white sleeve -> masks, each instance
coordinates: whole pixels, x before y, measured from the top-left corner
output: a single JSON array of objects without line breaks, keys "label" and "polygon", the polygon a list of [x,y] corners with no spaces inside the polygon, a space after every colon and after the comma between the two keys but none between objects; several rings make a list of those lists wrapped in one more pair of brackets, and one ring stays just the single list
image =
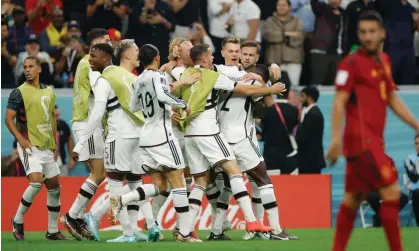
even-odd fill
[{"label": "white sleeve", "polygon": [[142,105],[141,107],[141,103],[138,98],[138,97],[140,94],[140,85],[138,80],[135,81],[133,88],[134,88],[130,103],[129,109],[133,112],[135,113],[136,112],[143,109]]},{"label": "white sleeve", "polygon": [[110,83],[101,77],[97,82],[93,88],[95,93],[95,101],[94,106],[92,112],[89,117],[88,123],[87,124],[87,128],[84,133],[80,138],[73,151],[79,153],[86,142],[93,134],[94,132],[99,126],[101,122],[102,118],[105,113],[108,97],[110,95],[111,89]]},{"label": "white sleeve", "polygon": [[248,11],[247,14],[247,20],[260,19],[261,11],[259,7],[254,3],[253,2],[252,10]]},{"label": "white sleeve", "polygon": [[101,76],[100,72],[96,71],[92,71],[91,67],[89,70],[89,78],[90,86],[93,87],[96,83],[97,79]]},{"label": "white sleeve", "polygon": [[183,72],[183,70],[179,67],[175,67],[171,70],[170,75],[177,81],[179,81],[181,76]]},{"label": "white sleeve", "polygon": [[222,74],[220,74],[214,86],[214,89],[220,90],[224,90],[231,91],[233,90],[236,84],[237,83],[233,81],[226,76]]},{"label": "white sleeve", "polygon": [[211,19],[214,15],[215,16],[220,13],[222,9],[222,5],[220,1],[214,0],[210,0],[212,1],[208,1],[208,8],[210,13],[210,17]]},{"label": "white sleeve", "polygon": [[168,86],[166,77],[163,76],[159,74],[155,74],[153,77],[153,84],[157,95],[157,99],[161,102],[166,103],[164,104],[170,105],[175,107],[186,108],[186,103],[182,100],[175,97],[170,94],[170,91]]}]

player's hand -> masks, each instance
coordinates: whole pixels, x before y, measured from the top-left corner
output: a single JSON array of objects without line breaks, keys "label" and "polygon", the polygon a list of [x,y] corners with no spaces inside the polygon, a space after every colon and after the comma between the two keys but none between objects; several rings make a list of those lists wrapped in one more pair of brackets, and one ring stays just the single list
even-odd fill
[{"label": "player's hand", "polygon": [[178,125],[180,121],[181,117],[181,115],[177,112],[173,112],[172,117],[172,122],[173,124]]},{"label": "player's hand", "polygon": [[70,169],[70,170],[74,168],[76,161],[72,158],[69,159],[68,169]]},{"label": "player's hand", "polygon": [[77,152],[73,151],[72,154],[72,156],[71,157],[74,162],[77,162],[79,158],[79,154]]},{"label": "player's hand", "polygon": [[332,142],[332,143],[329,148],[326,155],[326,158],[330,165],[331,166],[335,165],[339,157],[340,153],[340,143],[338,142]]},{"label": "player's hand", "polygon": [[264,82],[261,76],[257,74],[253,73],[246,73],[242,78],[242,80],[243,82],[247,82],[252,80],[256,80],[262,83],[263,82]]},{"label": "player's hand", "polygon": [[23,139],[19,141],[19,144],[20,146],[26,154],[31,154],[32,152],[31,148],[34,146],[32,146],[30,141],[26,139]]},{"label": "player's hand", "polygon": [[269,68],[269,72],[272,79],[277,80],[281,78],[281,72],[280,68],[277,64],[273,63],[274,64],[271,64]]},{"label": "player's hand", "polygon": [[170,72],[173,68],[177,66],[177,62],[172,60],[170,61],[162,66],[161,66],[160,70],[166,72],[170,73]]},{"label": "player's hand", "polygon": [[183,83],[187,85],[191,85],[193,84],[197,81],[201,79],[201,75],[203,75],[199,72],[196,72],[185,76],[183,80],[185,82]]},{"label": "player's hand", "polygon": [[280,83],[277,83],[273,85],[268,89],[270,89],[272,94],[280,94],[286,91],[287,90],[285,84],[278,82]]}]

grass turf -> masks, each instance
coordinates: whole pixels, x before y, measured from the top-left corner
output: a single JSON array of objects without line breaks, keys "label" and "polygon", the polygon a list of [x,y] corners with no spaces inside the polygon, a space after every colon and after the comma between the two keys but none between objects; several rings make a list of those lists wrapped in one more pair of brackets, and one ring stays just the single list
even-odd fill
[{"label": "grass turf", "polygon": [[[80,242],[74,241],[65,241],[55,242],[45,240],[45,232],[29,232],[25,233],[25,241],[21,242],[15,241],[11,232],[2,232],[2,250],[9,251],[72,251],[78,250],[95,251],[136,251],[141,250],[164,251],[215,251],[213,250],[246,251],[281,250],[288,251],[322,251],[331,250],[331,246],[333,237],[333,229],[325,229],[319,230],[311,229],[289,230],[289,232],[300,237],[300,241],[265,241],[261,240],[241,241],[243,231],[231,231],[227,233],[234,241],[216,242],[192,243],[175,243],[171,236],[171,232],[164,232],[165,237],[165,241],[157,243],[106,243],[105,240],[117,237],[121,233],[117,231],[111,231],[101,232],[101,242],[94,242],[85,240]],[[376,228],[371,228],[367,229],[355,229],[349,244],[348,250],[359,251],[381,251],[388,250],[387,243],[382,229]],[[419,228],[402,228],[402,238],[405,251],[419,251]],[[199,238],[205,238],[210,233],[207,231],[198,231]],[[66,232],[65,236],[70,236]]]}]

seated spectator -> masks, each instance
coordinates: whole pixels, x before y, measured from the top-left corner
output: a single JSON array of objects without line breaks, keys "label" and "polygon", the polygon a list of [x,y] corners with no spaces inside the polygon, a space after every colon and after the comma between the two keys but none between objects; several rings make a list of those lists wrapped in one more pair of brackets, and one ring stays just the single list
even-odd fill
[{"label": "seated spectator", "polygon": [[14,23],[9,29],[9,33],[8,50],[11,55],[17,55],[20,53],[25,51],[25,46],[27,42],[30,35],[34,33],[33,31],[26,22],[26,16],[24,8],[15,8],[12,14]]},{"label": "seated spectator", "polygon": [[297,17],[291,16],[291,6],[289,0],[277,0],[277,9],[273,16],[267,19],[262,29],[263,36],[266,42],[265,63],[269,65],[273,63],[279,64],[282,70],[287,72],[293,86],[298,86],[301,73],[303,58],[303,45],[304,41],[303,26],[301,22]]},{"label": "seated spectator", "polygon": [[[380,196],[378,192],[369,192],[367,196],[367,201],[373,210],[375,214],[373,216],[373,227],[381,227],[381,221],[379,216],[381,200]],[[401,211],[408,203],[408,197],[405,193],[401,192],[400,198],[399,211]]]},{"label": "seated spectator", "polygon": [[1,41],[2,45],[1,56],[1,78],[2,88],[16,88],[15,81],[13,70],[17,62],[17,58],[16,56],[11,54],[8,50],[7,45],[9,37],[9,33],[7,23],[3,22],[1,24],[1,36],[2,40]]},{"label": "seated spectator", "polygon": [[259,26],[261,11],[257,5],[251,0],[236,0],[236,1],[231,8],[230,12],[230,16],[226,24],[231,30],[231,35],[238,37],[242,40],[261,42],[261,34]]},{"label": "seated spectator", "polygon": [[311,76],[313,85],[332,85],[335,77],[337,64],[346,49],[346,41],[345,37],[346,33],[344,30],[346,25],[346,20],[344,11],[340,6],[341,0],[329,0],[328,3],[323,3],[318,0],[311,0],[311,7],[316,17],[315,29],[312,40],[311,59]]},{"label": "seated spectator", "polygon": [[419,226],[419,134],[414,137],[415,148],[415,152],[409,155],[405,161],[405,167],[406,173],[404,176],[405,185],[409,191],[412,201],[412,205],[416,221],[417,226]]},{"label": "seated spectator", "polygon": [[41,62],[42,70],[40,77],[40,82],[48,85],[52,85],[54,84],[52,80],[52,75],[54,71],[54,67],[51,61],[48,53],[40,51],[40,43],[38,39],[35,34],[31,34],[25,46],[26,51],[19,54],[17,62],[15,69],[15,76],[17,80],[17,86],[19,86],[25,82],[25,77],[23,73],[23,68],[24,60],[29,56],[34,56],[39,58]]},{"label": "seated spectator", "polygon": [[81,32],[77,21],[73,20],[68,25],[68,32],[60,39],[63,46],[59,48],[55,56],[55,82],[56,87],[73,87],[74,79],[78,63],[85,55],[85,47],[84,43],[81,39]]},{"label": "seated spectator", "polygon": [[229,12],[235,0],[212,0],[207,3],[209,26],[209,34],[214,44],[215,48],[214,59],[214,63],[219,64],[223,62],[223,59],[221,55],[221,49],[222,51],[221,45],[223,40],[230,35],[226,28],[226,23],[229,17]]},{"label": "seated spectator", "polygon": [[8,26],[12,26],[14,24],[13,15],[12,17],[13,10],[19,6],[11,2],[13,1],[9,0],[2,0],[1,3],[1,20],[7,23]]},{"label": "seated spectator", "polygon": [[87,3],[88,3],[86,12],[88,19],[89,28],[101,28],[105,29],[114,28],[121,31],[122,25],[122,21],[125,17],[127,13],[127,6],[124,0],[88,0]]},{"label": "seated spectator", "polygon": [[127,36],[134,39],[138,47],[148,43],[153,44],[160,50],[161,65],[167,62],[167,58],[169,54],[168,45],[169,47],[170,34],[173,30],[176,24],[175,18],[170,6],[163,1],[149,0],[143,0],[145,1],[140,1],[134,6],[132,14],[129,21],[129,28],[127,34]]},{"label": "seated spectator", "polygon": [[51,22],[42,32],[40,36],[40,46],[41,50],[46,52],[52,56],[56,54],[58,49],[63,46],[60,40],[61,36],[67,34],[67,26],[64,22],[64,17],[62,9],[55,8],[52,13]]},{"label": "seated spectator", "polygon": [[51,21],[51,17],[52,13],[55,8],[62,8],[63,6],[61,0],[26,0],[26,9],[28,17],[28,21],[30,26],[38,36],[39,36],[42,31],[48,26]]},{"label": "seated spectator", "polygon": [[202,44],[208,44],[213,52],[216,50],[213,43],[211,39],[208,35],[205,29],[202,24],[198,23],[194,23],[190,35],[190,41],[191,41],[193,45]]}]

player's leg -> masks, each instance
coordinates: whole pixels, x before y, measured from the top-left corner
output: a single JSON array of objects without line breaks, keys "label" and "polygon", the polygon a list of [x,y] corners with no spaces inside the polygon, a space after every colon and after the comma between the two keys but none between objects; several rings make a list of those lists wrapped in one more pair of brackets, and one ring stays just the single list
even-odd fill
[{"label": "player's leg", "polygon": [[399,222],[400,196],[400,189],[398,183],[394,183],[394,184],[378,189],[382,200],[379,211],[382,225],[384,229],[391,251],[398,251],[402,250],[401,238]]},{"label": "player's leg", "polygon": [[16,213],[11,221],[13,226],[13,234],[16,240],[24,240],[24,216],[30,207],[33,200],[40,191],[42,187],[43,181],[43,169],[37,157],[33,151],[30,155],[23,151],[19,144],[17,146],[19,157],[21,160],[24,167],[29,184],[22,196],[22,198]]},{"label": "player's leg", "polygon": [[233,195],[232,193],[231,186],[228,175],[222,172],[218,175],[222,178],[222,186],[219,182],[219,186],[223,187],[218,198],[216,206],[217,206],[216,213],[213,226],[212,227],[212,232],[214,236],[209,236],[217,239],[217,237],[226,239],[223,233],[228,230],[231,229],[231,225],[226,216],[227,211],[231,200]]},{"label": "player's leg", "polygon": [[[61,206],[60,199],[60,194],[61,192],[58,175],[50,177],[50,175],[46,175],[46,179],[44,183],[48,191],[47,199],[48,217],[48,230],[46,234],[46,240],[69,240],[58,230],[58,222],[60,211]],[[57,167],[52,167],[49,172],[49,173],[54,175],[57,171],[53,171],[59,169],[55,162],[49,164]]]}]

